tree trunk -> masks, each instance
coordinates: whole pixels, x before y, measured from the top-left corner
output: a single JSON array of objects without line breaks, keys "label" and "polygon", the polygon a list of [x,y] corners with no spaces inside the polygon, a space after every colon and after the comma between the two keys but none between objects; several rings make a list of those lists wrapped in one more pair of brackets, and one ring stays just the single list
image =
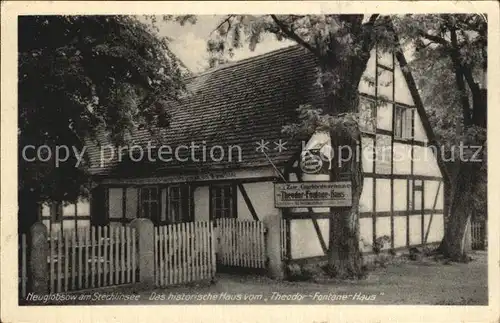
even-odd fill
[{"label": "tree trunk", "polygon": [[[359,278],[363,275],[362,266],[362,256],[359,247],[359,202],[363,186],[363,180],[362,165],[358,160],[357,156],[353,156],[347,163],[338,168],[333,165],[330,174],[332,180],[350,180],[352,184],[352,206],[348,208],[337,209],[333,208],[330,209],[330,226],[329,231],[328,264],[329,272],[336,277],[343,278]],[[332,135],[332,142],[343,143],[351,148],[352,153],[356,152],[356,140],[342,136],[344,138],[335,138],[334,132]],[[338,144],[331,146],[338,147]]]},{"label": "tree trunk", "polygon": [[[358,156],[358,150],[361,139],[361,134],[358,130],[355,136],[344,129],[330,129],[331,144],[334,152],[334,159],[331,166],[330,175],[330,180],[334,181],[345,180],[352,182],[352,206],[348,208],[330,208],[330,215],[328,258],[328,267],[330,274],[340,278],[359,278],[363,275],[362,266],[362,257],[359,247],[359,201],[363,187],[363,173],[361,161],[361,156]],[[325,105],[327,114],[334,116],[344,113],[357,113],[359,108],[358,86],[370,55],[369,51],[360,57],[352,57],[334,65],[332,69],[326,72],[339,76],[341,84],[332,85],[327,82],[323,83],[326,100]],[[346,163],[338,164],[339,147],[343,147],[342,153],[352,154]],[[337,87],[331,92],[332,86]],[[331,68],[331,64],[325,68]]]},{"label": "tree trunk", "polygon": [[444,237],[439,248],[443,255],[455,261],[467,261],[467,235],[470,224],[471,216],[471,210],[473,191],[473,182],[479,171],[479,166],[471,162],[462,162],[454,182],[454,192],[447,224]]},{"label": "tree trunk", "polygon": [[18,193],[18,233],[28,233],[30,228],[33,224],[39,220],[38,196],[34,193],[29,191],[24,190],[20,190]]},{"label": "tree trunk", "polygon": [[[467,257],[468,245],[470,242],[468,235],[472,212],[472,207],[478,191],[476,186],[480,184],[481,167],[486,161],[479,162],[471,160],[469,161],[459,161],[458,171],[453,182],[451,207],[449,213],[444,237],[438,249],[447,257],[455,261],[467,261]],[[451,58],[455,68],[455,74],[457,87],[461,95],[461,101],[464,119],[463,124],[466,133],[468,128],[474,126],[486,129],[487,125],[487,93],[486,89],[480,89],[479,85],[473,80],[471,69],[460,62],[456,34],[452,29],[451,36],[452,43],[455,49],[451,53]],[[468,144],[471,145],[479,145],[485,147],[484,139],[472,138]],[[472,114],[470,108],[468,92],[465,86],[464,77],[472,94]]]}]

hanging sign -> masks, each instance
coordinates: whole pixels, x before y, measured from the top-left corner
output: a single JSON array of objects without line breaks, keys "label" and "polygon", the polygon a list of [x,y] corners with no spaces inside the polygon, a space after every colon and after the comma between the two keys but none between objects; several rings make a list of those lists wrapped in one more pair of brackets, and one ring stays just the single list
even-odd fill
[{"label": "hanging sign", "polygon": [[274,187],[275,203],[275,207],[280,208],[320,207],[349,207],[352,203],[352,185],[350,181],[334,182],[319,181],[317,182],[304,182],[282,183],[275,183]]}]

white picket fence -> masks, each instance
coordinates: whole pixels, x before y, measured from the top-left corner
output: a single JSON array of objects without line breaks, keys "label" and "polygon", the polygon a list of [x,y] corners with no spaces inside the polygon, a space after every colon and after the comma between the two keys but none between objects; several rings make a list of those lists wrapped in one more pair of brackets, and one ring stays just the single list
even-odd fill
[{"label": "white picket fence", "polygon": [[137,270],[135,229],[128,227],[89,227],[78,232],[78,239],[75,231],[59,232],[49,237],[49,255],[48,260],[49,268],[49,292],[55,292],[70,291],[116,285],[135,283]]},{"label": "white picket fence", "polygon": [[[154,264],[156,285],[160,287],[209,279],[215,277],[217,265],[261,269],[266,267],[266,249],[265,239],[266,229],[263,221],[229,219],[218,219],[214,221],[184,223],[154,227]],[[90,227],[72,231],[56,232],[48,236],[49,255],[47,260],[49,293],[63,292],[117,285],[137,283],[139,277],[135,229],[127,226],[117,227]],[[29,253],[26,235],[22,235],[19,247],[19,294],[24,298],[29,291],[27,269]],[[281,221],[281,241],[280,245],[282,257],[285,260],[287,247],[286,232],[286,220]]]},{"label": "white picket fence", "polygon": [[160,287],[202,280],[214,278],[216,270],[216,264],[213,223],[209,222],[189,222],[155,227],[155,275],[156,285]]},{"label": "white picket fence", "polygon": [[471,224],[471,245],[472,249],[477,250],[486,250],[487,246],[487,230],[486,221],[482,220],[484,221],[472,221]]},{"label": "white picket fence", "polygon": [[250,268],[265,268],[266,264],[265,239],[265,227],[263,221],[245,220],[241,220],[229,218],[216,219],[217,245],[218,262],[222,265],[227,266],[232,266]]}]

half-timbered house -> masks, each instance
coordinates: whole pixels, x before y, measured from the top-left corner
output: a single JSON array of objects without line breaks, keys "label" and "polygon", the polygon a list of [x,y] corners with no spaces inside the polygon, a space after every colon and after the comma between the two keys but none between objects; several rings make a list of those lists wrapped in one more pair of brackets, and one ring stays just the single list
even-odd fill
[{"label": "half-timbered house", "polygon": [[[147,217],[157,225],[225,218],[262,221],[267,217],[281,217],[286,228],[283,253],[288,261],[302,261],[325,257],[329,234],[328,208],[275,208],[274,183],[281,182],[328,180],[328,176],[317,174],[303,174],[297,159],[304,147],[300,140],[293,140],[282,133],[283,126],[297,121],[297,108],[302,104],[320,105],[322,101],[322,91],[314,85],[317,77],[315,57],[299,46],[292,46],[259,56],[228,64],[201,74],[189,80],[188,92],[179,102],[172,105],[170,127],[153,131],[139,130],[132,135],[130,146],[119,154],[103,144],[100,150],[95,149],[90,157],[95,165],[95,184],[91,204],[91,221],[95,224],[120,225],[138,217]],[[360,111],[369,117],[363,125],[362,147],[363,153],[364,184],[360,209],[360,246],[364,252],[370,252],[377,238],[387,236],[390,242],[385,248],[406,248],[440,241],[444,232],[443,201],[443,180],[439,162],[433,151],[433,135],[414,81],[406,66],[402,52],[384,53],[373,51],[359,88],[361,98]],[[153,153],[147,157],[147,144]],[[321,141],[321,135],[311,138]],[[166,145],[162,152],[157,149]]]}]

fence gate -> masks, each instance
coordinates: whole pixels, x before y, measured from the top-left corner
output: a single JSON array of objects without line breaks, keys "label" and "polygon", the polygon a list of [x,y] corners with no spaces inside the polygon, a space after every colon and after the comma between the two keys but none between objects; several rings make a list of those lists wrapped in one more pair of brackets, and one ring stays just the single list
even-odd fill
[{"label": "fence gate", "polygon": [[156,227],[154,236],[155,242],[155,281],[157,286],[161,287],[213,278],[215,275],[215,253],[213,229],[213,224],[210,222],[190,222]]},{"label": "fence gate", "polygon": [[81,230],[70,230],[63,233],[59,232],[49,235],[49,256],[47,260],[49,268],[49,292],[63,292],[117,285],[135,283],[137,279],[137,269],[135,239],[135,229],[128,227],[92,227]]},{"label": "fence gate", "polygon": [[241,220],[230,218],[216,219],[217,245],[217,263],[224,266],[229,266],[251,268],[265,268],[266,264],[265,239],[265,227],[263,221],[245,220]]}]

